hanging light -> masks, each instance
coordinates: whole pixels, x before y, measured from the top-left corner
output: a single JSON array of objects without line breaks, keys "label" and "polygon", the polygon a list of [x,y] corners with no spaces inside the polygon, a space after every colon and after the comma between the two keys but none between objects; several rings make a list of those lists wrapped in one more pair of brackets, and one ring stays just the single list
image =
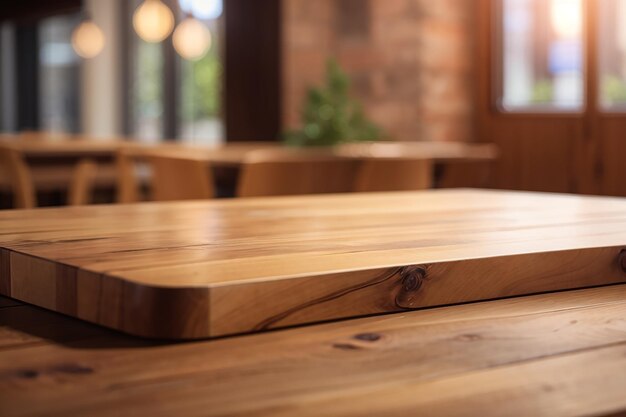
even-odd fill
[{"label": "hanging light", "polygon": [[136,10],[133,16],[133,26],[138,35],[146,42],[159,42],[165,39],[171,33],[175,23],[174,16],[169,7],[159,0],[145,0]]},{"label": "hanging light", "polygon": [[203,57],[207,53],[210,48],[212,39],[209,29],[199,20],[189,16],[182,21],[177,27],[173,35],[173,44],[176,51],[184,58],[190,60],[197,60]]},{"label": "hanging light", "polygon": [[91,19],[85,19],[75,28],[72,34],[71,39],[72,46],[74,50],[80,57],[88,59],[96,56],[103,50],[105,43],[105,37],[103,32],[98,25],[94,23]]}]

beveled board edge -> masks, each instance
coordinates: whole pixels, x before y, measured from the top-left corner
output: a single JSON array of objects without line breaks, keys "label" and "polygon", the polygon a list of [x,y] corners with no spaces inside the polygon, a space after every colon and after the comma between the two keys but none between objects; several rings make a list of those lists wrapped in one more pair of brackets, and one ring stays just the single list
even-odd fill
[{"label": "beveled board edge", "polygon": [[0,294],[127,333],[148,338],[193,339],[223,336],[377,314],[399,312],[421,308],[626,282],[626,250],[622,245],[441,262],[299,277],[207,287],[154,287],[57,263],[6,249],[0,249]]},{"label": "beveled board edge", "polygon": [[209,302],[209,288],[164,288],[141,285],[117,277],[113,277],[9,250],[0,247],[0,294],[41,307],[137,336],[161,339],[189,339],[210,337]]}]

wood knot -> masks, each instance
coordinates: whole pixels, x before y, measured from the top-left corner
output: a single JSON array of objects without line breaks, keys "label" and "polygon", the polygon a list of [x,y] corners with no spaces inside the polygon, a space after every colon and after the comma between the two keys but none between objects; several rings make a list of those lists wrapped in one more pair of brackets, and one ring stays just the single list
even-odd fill
[{"label": "wood knot", "polygon": [[619,255],[618,259],[618,263],[622,271],[622,272],[626,273],[626,249],[622,249]]},{"label": "wood knot", "polygon": [[65,363],[53,367],[52,370],[56,372],[69,374],[80,375],[92,374],[94,371],[92,368],[83,366],[78,364],[70,363]]},{"label": "wood knot", "polygon": [[416,291],[421,287],[422,283],[426,276],[426,270],[422,267],[419,266],[415,267],[404,267],[400,272],[401,279],[402,285],[404,291]]},{"label": "wood knot", "polygon": [[33,379],[37,378],[40,374],[38,371],[31,369],[20,369],[15,372],[15,373],[18,378],[29,379]]},{"label": "wood knot", "polygon": [[349,350],[347,351],[354,350],[360,350],[361,348],[360,346],[349,343],[334,343],[332,346],[337,349],[344,350]]},{"label": "wood knot", "polygon": [[369,342],[373,342],[377,341],[381,339],[381,335],[376,333],[362,333],[354,336],[355,339],[362,341]]},{"label": "wood knot", "polygon": [[396,306],[403,308],[414,308],[414,298],[416,294],[421,287],[427,275],[426,267],[422,266],[408,266],[402,268],[399,273],[401,286],[396,298]]},{"label": "wood knot", "polygon": [[470,342],[482,340],[482,336],[479,334],[462,334],[457,336],[454,339],[462,342]]}]

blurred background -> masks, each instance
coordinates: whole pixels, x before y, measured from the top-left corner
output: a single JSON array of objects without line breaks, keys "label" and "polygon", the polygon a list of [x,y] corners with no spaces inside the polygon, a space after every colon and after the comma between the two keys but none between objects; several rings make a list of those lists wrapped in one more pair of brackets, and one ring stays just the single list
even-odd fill
[{"label": "blurred background", "polygon": [[[17,143],[20,136],[39,134],[41,140],[121,141],[146,144],[171,143],[211,147],[240,143],[333,144],[366,140],[400,143],[444,143],[491,146],[489,178],[476,185],[493,188],[626,196],[626,0],[85,0],[24,0],[4,4],[0,10],[0,128],[7,142]],[[453,148],[435,154],[411,147],[393,154],[444,160]],[[23,155],[27,165],[35,166],[33,155]],[[369,157],[378,155],[372,149],[360,150]]]}]

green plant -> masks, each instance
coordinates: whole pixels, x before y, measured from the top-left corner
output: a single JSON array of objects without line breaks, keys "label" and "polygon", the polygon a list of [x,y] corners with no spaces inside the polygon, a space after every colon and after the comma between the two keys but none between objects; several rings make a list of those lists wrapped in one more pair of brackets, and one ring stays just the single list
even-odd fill
[{"label": "green plant", "polygon": [[540,79],[533,85],[532,98],[532,103],[548,103],[552,101],[553,97],[553,89],[552,82],[547,79]]},{"label": "green plant", "polygon": [[609,75],[604,77],[602,84],[602,96],[607,105],[621,104],[626,103],[626,81],[616,76]]},{"label": "green plant", "polygon": [[336,61],[331,59],[327,64],[326,82],[324,86],[309,89],[302,113],[302,129],[285,132],[284,139],[287,144],[295,146],[328,146],[340,143],[359,141],[371,141],[380,139],[381,135],[380,129],[366,118],[360,104],[350,98],[348,94],[350,83],[349,78],[346,73],[342,71]]},{"label": "green plant", "polygon": [[214,47],[210,52],[201,59],[197,61],[189,62],[185,62],[183,69],[185,71],[182,80],[183,93],[185,98],[182,102],[182,117],[187,121],[194,121],[209,117],[213,117],[219,115],[220,105],[220,83],[222,68],[217,52]]}]

